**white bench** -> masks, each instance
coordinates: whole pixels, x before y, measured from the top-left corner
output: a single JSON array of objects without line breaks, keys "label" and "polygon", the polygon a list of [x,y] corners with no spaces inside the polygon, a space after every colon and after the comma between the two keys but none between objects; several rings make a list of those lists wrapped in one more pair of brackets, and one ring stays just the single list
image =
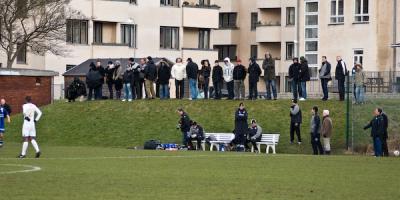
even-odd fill
[{"label": "white bench", "polygon": [[[266,145],[266,154],[269,154],[269,149],[271,148],[273,152],[273,154],[276,154],[276,145],[278,144],[279,140],[280,134],[262,134],[260,142],[256,142],[257,146],[257,147],[260,153],[261,145]],[[251,151],[252,152],[254,152],[254,146],[252,146]]]},{"label": "white bench", "polygon": [[[201,146],[202,146],[203,151],[205,151],[205,143],[207,142],[204,140],[212,135],[214,135],[216,140],[214,141],[210,141],[210,151],[213,151],[214,146],[216,147],[219,152],[218,144],[227,144],[231,143],[231,142],[235,137],[236,136],[232,133],[206,133],[204,134],[205,138],[202,142]],[[191,141],[196,143],[198,142],[196,141]],[[196,144],[196,148],[197,150],[197,146]]]}]

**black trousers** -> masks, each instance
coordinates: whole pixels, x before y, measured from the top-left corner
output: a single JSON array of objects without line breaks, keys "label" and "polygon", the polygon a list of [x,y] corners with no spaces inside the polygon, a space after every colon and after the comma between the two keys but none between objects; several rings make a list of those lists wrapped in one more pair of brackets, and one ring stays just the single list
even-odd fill
[{"label": "black trousers", "polygon": [[258,93],[257,84],[259,82],[255,82],[249,81],[249,99],[257,99],[258,95]]},{"label": "black trousers", "polygon": [[115,85],[111,82],[112,83],[107,83],[109,92],[109,99],[113,99],[114,96],[113,91],[113,85]]},{"label": "black trousers", "polygon": [[234,97],[234,82],[233,80],[229,82],[227,82],[228,97],[228,99],[233,99]]},{"label": "black trousers", "polygon": [[214,90],[214,95],[215,93],[214,99],[221,99],[221,82],[213,82]]},{"label": "black trousers", "polygon": [[338,86],[339,94],[339,98],[340,100],[344,100],[345,96],[345,79],[341,80],[338,80]]},{"label": "black trousers", "polygon": [[190,138],[189,142],[189,146],[193,147],[194,148],[192,141],[196,141],[197,143],[197,149],[200,150],[201,150],[202,146],[201,148],[201,143],[203,139],[204,141],[204,137],[200,137],[198,136],[194,138]]},{"label": "black trousers", "polygon": [[176,92],[176,98],[179,99],[183,99],[184,95],[184,80],[175,80]]},{"label": "black trousers", "polygon": [[143,94],[142,91],[142,86],[140,82],[140,78],[139,80],[135,80],[133,81],[132,90],[132,95],[133,99],[142,99]]},{"label": "black trousers", "polygon": [[290,125],[290,142],[293,142],[294,140],[294,133],[296,133],[298,141],[299,142],[303,141],[301,139],[300,127],[300,123],[298,123],[296,127],[295,123],[292,122]]},{"label": "black trousers", "polygon": [[382,141],[382,148],[383,156],[388,157],[389,155],[388,146],[387,142],[387,138],[383,138]]},{"label": "black trousers", "polygon": [[314,135],[311,134],[311,143],[313,151],[313,154],[316,155],[323,155],[324,153],[324,152],[320,139],[320,134]]},{"label": "black trousers", "polygon": [[255,150],[258,151],[259,151],[259,150],[256,143],[261,141],[261,137],[259,137],[255,139],[246,139],[246,143],[245,145],[246,149],[250,149],[249,145],[247,144],[251,143]]},{"label": "black trousers", "polygon": [[204,99],[208,99],[209,97],[209,78],[205,78],[204,81],[204,89],[203,87],[204,93]]}]

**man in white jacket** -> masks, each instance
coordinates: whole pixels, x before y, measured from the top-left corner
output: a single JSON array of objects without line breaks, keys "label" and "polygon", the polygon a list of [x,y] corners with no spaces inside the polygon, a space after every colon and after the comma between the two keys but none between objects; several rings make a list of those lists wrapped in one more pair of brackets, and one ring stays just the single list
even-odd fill
[{"label": "man in white jacket", "polygon": [[227,85],[228,95],[228,99],[230,99],[230,100],[234,98],[234,86],[233,75],[234,65],[231,63],[229,58],[228,57],[224,59],[223,71],[223,75],[224,81],[225,81]]},{"label": "man in white jacket", "polygon": [[172,67],[171,72],[171,76],[175,79],[176,95],[176,99],[183,99],[184,95],[184,83],[186,76],[186,65],[183,64],[181,58],[177,58],[176,60],[176,64]]},{"label": "man in white jacket", "polygon": [[26,157],[26,153],[28,146],[28,141],[30,141],[36,152],[35,158],[39,158],[41,154],[39,147],[36,141],[36,134],[35,123],[39,120],[42,115],[42,113],[38,108],[37,106],[31,103],[31,98],[32,97],[28,96],[25,98],[26,102],[23,106],[23,112],[24,120],[22,130],[23,143],[22,147],[22,151],[20,155],[17,157],[21,158],[25,158]]}]

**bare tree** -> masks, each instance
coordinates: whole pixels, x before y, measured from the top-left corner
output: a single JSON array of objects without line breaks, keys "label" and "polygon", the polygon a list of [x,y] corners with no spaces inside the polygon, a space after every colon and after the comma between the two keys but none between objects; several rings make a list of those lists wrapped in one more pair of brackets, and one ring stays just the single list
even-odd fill
[{"label": "bare tree", "polygon": [[0,48],[7,56],[7,68],[11,68],[17,56],[21,51],[25,51],[25,48],[29,48],[30,52],[39,55],[44,55],[48,52],[63,56],[66,52],[63,46],[66,36],[66,20],[71,13],[68,7],[70,0],[0,0]]}]

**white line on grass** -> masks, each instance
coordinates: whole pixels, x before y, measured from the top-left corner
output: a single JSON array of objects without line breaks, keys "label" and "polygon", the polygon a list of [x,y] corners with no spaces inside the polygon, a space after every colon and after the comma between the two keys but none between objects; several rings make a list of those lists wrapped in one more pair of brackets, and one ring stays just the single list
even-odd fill
[{"label": "white line on grass", "polygon": [[30,165],[11,164],[0,164],[0,166],[5,166],[20,167],[27,168],[29,169],[21,170],[12,171],[4,172],[0,172],[0,174],[8,174],[23,173],[27,173],[31,172],[40,171],[41,169],[41,167]]}]

